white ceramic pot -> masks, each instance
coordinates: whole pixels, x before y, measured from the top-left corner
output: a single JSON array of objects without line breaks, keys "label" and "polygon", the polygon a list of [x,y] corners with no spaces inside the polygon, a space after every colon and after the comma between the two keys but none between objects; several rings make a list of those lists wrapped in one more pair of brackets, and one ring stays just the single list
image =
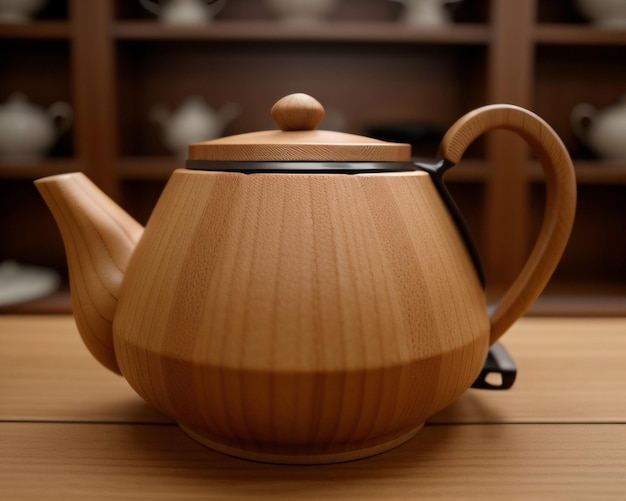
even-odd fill
[{"label": "white ceramic pot", "polygon": [[150,12],[158,16],[159,20],[165,24],[180,25],[185,25],[204,24],[212,21],[225,4],[225,0],[220,0],[210,3],[206,0],[167,0],[160,2],[153,0],[139,0],[142,6]]},{"label": "white ceramic pot", "polygon": [[23,160],[27,161],[41,159],[56,141],[70,126],[73,116],[72,109],[69,104],[62,102],[53,103],[47,110],[28,102],[27,98],[22,93],[14,93],[9,98],[6,103],[0,106],[0,157],[4,160]]},{"label": "white ceramic pot", "polygon": [[337,0],[267,0],[268,7],[282,20],[288,22],[307,23],[323,21],[336,7]]},{"label": "white ceramic pot", "polygon": [[581,14],[591,20],[599,26],[606,27],[617,27],[626,28],[626,1],[622,0],[576,0],[576,4]]},{"label": "white ceramic pot", "polygon": [[164,105],[155,105],[151,111],[151,118],[162,127],[163,142],[170,151],[182,157],[186,157],[188,144],[206,141],[220,137],[229,123],[241,113],[239,105],[232,103],[225,104],[219,110],[215,111],[199,96],[193,96],[185,100],[175,112],[168,111]]},{"label": "white ceramic pot", "polygon": [[461,0],[390,0],[404,4],[404,11],[401,19],[404,23],[415,26],[443,26],[451,23],[450,15],[445,5],[457,2]]},{"label": "white ceramic pot", "polygon": [[572,129],[575,134],[584,144],[601,157],[614,160],[626,160],[626,94],[619,103],[601,110],[588,103],[581,103],[574,107],[570,115]]},{"label": "white ceramic pot", "polygon": [[34,14],[40,10],[48,0],[0,0],[0,23],[18,23],[29,22]]}]

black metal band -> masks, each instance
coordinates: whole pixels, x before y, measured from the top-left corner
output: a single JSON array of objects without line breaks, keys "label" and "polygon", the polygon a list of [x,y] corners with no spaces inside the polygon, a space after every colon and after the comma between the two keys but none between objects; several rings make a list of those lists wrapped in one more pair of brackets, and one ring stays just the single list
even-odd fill
[{"label": "black metal band", "polygon": [[401,172],[422,170],[412,162],[334,162],[304,161],[224,161],[202,160],[187,160],[186,169],[196,170],[230,172],[235,172],[247,174],[268,173],[295,174],[351,174]]}]

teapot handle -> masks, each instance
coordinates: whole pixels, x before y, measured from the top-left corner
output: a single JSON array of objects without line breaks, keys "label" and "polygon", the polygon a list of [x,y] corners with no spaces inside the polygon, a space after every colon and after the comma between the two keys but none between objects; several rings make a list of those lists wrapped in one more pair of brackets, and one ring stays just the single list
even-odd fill
[{"label": "teapot handle", "polygon": [[486,132],[495,129],[506,129],[515,132],[527,142],[541,163],[546,178],[546,207],[543,221],[537,241],[521,272],[490,314],[490,344],[495,343],[517,319],[525,313],[543,290],[560,260],[570,235],[574,220],[576,201],[576,181],[572,162],[566,148],[558,136],[546,122],[532,112],[513,105],[489,105],[475,110],[460,118],[445,134],[440,147],[440,155],[447,161],[453,164],[458,163],[466,149],[473,141]]}]

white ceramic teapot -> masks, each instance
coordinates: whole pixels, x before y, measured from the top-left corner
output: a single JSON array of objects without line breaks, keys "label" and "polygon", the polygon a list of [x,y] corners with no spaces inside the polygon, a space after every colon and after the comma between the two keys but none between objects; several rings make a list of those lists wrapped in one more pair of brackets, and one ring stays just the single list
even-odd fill
[{"label": "white ceramic teapot", "polygon": [[153,0],[139,0],[142,6],[150,12],[158,16],[160,21],[166,24],[191,25],[196,24],[204,24],[210,22],[225,5],[225,1],[221,0],[210,2],[206,0],[167,0],[160,3]]},{"label": "white ceramic teapot", "polygon": [[8,99],[6,103],[0,106],[0,157],[4,160],[37,160],[43,157],[56,141],[71,125],[73,114],[71,106],[67,103],[59,101],[54,103],[47,109],[29,103],[25,95],[21,93],[13,93]]},{"label": "white ceramic teapot", "polygon": [[162,104],[155,105],[151,111],[151,118],[162,127],[163,141],[167,148],[181,157],[185,157],[188,145],[192,143],[214,139],[222,135],[227,125],[240,114],[240,106],[234,103],[224,104],[219,110],[215,111],[199,96],[191,96],[182,103],[176,111],[171,112]]},{"label": "white ceramic teapot", "polygon": [[284,21],[302,23],[318,22],[322,20],[336,8],[337,0],[266,0],[269,8]]},{"label": "white ceramic teapot", "polygon": [[624,95],[619,103],[601,110],[588,103],[581,103],[575,106],[570,114],[571,127],[574,133],[587,147],[600,156],[608,159],[619,160],[626,160],[626,95]]},{"label": "white ceramic teapot", "polygon": [[20,23],[29,22],[34,14],[40,10],[45,4],[47,0],[0,0],[0,23]]},{"label": "white ceramic teapot", "polygon": [[417,26],[441,26],[449,24],[451,21],[450,15],[445,6],[448,4],[459,2],[461,0],[389,0],[401,3],[406,7],[401,19],[406,24]]},{"label": "white ceramic teapot", "polygon": [[590,19],[599,26],[604,27],[619,27],[626,28],[626,1],[622,0],[576,0],[576,4],[581,14]]}]

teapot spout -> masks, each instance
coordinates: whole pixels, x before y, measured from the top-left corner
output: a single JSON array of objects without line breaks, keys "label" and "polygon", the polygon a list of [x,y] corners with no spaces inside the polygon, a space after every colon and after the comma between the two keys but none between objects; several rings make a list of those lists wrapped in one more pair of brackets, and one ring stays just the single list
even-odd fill
[{"label": "teapot spout", "polygon": [[36,186],[53,215],[62,235],[67,257],[74,315],[78,329],[84,342],[94,357],[112,371],[120,373],[113,346],[112,323],[125,271],[136,244],[143,233],[143,227],[122,209],[82,173],[71,173],[47,177],[35,181]]}]

